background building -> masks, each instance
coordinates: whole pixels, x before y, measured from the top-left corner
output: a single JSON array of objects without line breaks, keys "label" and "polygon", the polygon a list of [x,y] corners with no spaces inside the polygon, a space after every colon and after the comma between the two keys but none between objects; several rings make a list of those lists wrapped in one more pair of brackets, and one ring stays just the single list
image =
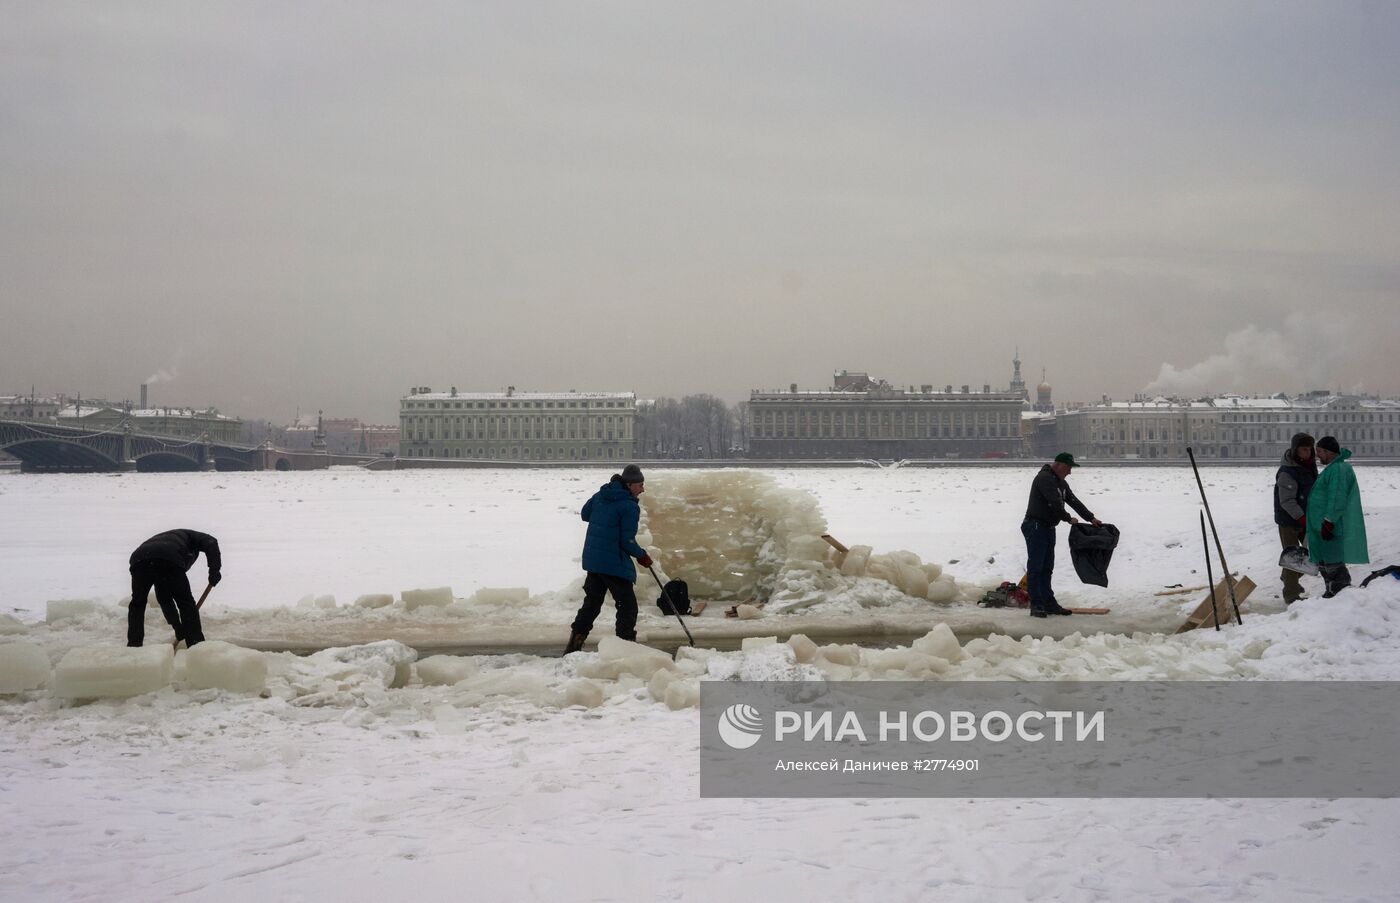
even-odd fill
[{"label": "background building", "polygon": [[951,385],[937,392],[931,384],[906,389],[870,379],[865,373],[835,372],[831,390],[799,391],[795,383],[786,392],[754,390],[749,397],[746,428],[750,458],[860,458],[905,459],[925,457],[1019,457],[1023,451],[1021,414],[1024,400],[1020,392],[992,391],[988,384],[975,393],[965,384],[956,393]]},{"label": "background building", "polygon": [[[305,450],[323,447],[328,452],[334,454],[366,454],[377,455],[386,452],[399,453],[401,431],[399,426],[368,425],[357,418],[319,418],[315,421],[306,420],[299,415],[293,424],[280,430],[280,446],[288,449]],[[324,446],[317,446],[318,436]]]},{"label": "background building", "polygon": [[406,457],[439,457],[496,460],[575,461],[616,461],[632,458],[636,401],[634,393],[599,393],[585,392],[517,393],[512,386],[502,393],[459,393],[454,386],[449,393],[433,393],[429,387],[417,387],[401,399],[399,454]]},{"label": "background building", "polygon": [[1186,460],[1186,447],[1192,446],[1198,459],[1209,459],[1221,456],[1218,412],[1209,401],[1190,401],[1159,398],[1148,401],[1118,402],[1108,401],[1055,414],[1055,441],[1061,449],[1085,458],[1158,459]]},{"label": "background building", "polygon": [[161,436],[197,439],[207,438],[210,442],[237,443],[241,438],[242,421],[219,413],[216,409],[199,410],[184,408],[133,409],[127,412],[126,406],[106,401],[74,401],[59,409],[55,419],[67,425],[79,424],[94,431],[118,430],[128,415],[134,432]]},{"label": "background building", "polygon": [[1057,442],[1078,457],[1186,460],[1186,446],[1192,446],[1197,459],[1274,460],[1286,449],[1293,434],[1306,431],[1316,438],[1331,434],[1358,457],[1394,457],[1400,454],[1400,402],[1363,396],[1314,392],[1292,399],[1279,395],[1263,398],[1230,395],[1194,400],[1158,398],[1128,402],[1108,401],[1056,414]]},{"label": "background building", "polygon": [[56,418],[59,410],[66,404],[67,400],[64,395],[52,396],[40,396],[32,395],[8,395],[0,396],[0,419],[27,420],[51,420]]}]

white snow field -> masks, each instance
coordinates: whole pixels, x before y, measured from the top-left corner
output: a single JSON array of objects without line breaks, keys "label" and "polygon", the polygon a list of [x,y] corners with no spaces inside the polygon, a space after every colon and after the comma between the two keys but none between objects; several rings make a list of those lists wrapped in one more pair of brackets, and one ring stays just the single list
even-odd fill
[{"label": "white snow field", "polygon": [[[1054,639],[992,637],[959,643],[945,627],[900,649],[746,641],[742,651],[667,655],[611,640],[611,604],[593,632],[600,650],[560,659],[523,655],[423,658],[393,640],[299,656],[245,651],[217,641],[248,625],[306,634],[344,622],[372,628],[403,621],[557,625],[561,647],[575,606],[584,526],[576,511],[608,475],[598,470],[79,476],[0,475],[0,900],[716,900],[1400,900],[1400,803],[1388,800],[709,800],[698,798],[698,689],[701,679],[1400,679],[1400,582],[1387,577],[1329,600],[1310,598],[1282,612],[1269,493],[1273,467],[1202,471],[1230,566],[1259,583],[1240,626],[1182,634],[1097,635],[1094,616],[1063,618],[1080,632]],[[775,600],[753,624],[852,619],[889,611],[965,617],[984,587],[1020,576],[1025,556],[1018,528],[1035,464],[1020,468],[766,470],[760,475],[650,470],[648,530],[672,576],[691,576],[715,602],[701,622],[757,587]],[[1070,481],[1094,512],[1123,531],[1106,590],[1077,583],[1062,536],[1055,587],[1064,605],[1097,606],[1159,626],[1181,620],[1203,594],[1156,596],[1166,585],[1205,583],[1196,486],[1189,468],[1081,468]],[[148,535],[180,525],[216,534],[225,553],[224,580],[205,604],[207,647],[156,657],[171,632],[148,605],[146,656],[123,657],[127,554]],[[1373,565],[1352,567],[1355,579],[1400,559],[1400,469],[1358,465]],[[726,499],[700,500],[706,484],[738,496],[730,507],[789,524],[777,539],[677,527],[678,498],[720,515]],[[816,561],[829,552],[808,542],[819,523],[847,545],[872,547],[871,561],[917,568],[842,575]],[[727,574],[695,546],[669,551],[662,540],[680,530],[686,543],[734,543],[754,569]],[[641,584],[642,633],[665,623]],[[937,602],[929,588],[941,579],[954,596]],[[190,581],[203,588],[202,560]]]}]

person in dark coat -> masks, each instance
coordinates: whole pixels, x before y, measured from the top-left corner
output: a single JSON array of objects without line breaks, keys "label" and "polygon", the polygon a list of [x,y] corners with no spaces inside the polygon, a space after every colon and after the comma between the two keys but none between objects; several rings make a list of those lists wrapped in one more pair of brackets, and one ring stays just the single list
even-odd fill
[{"label": "person in dark coat", "polygon": [[[1297,547],[1306,548],[1306,520],[1307,500],[1318,475],[1317,464],[1314,452],[1314,439],[1310,434],[1299,432],[1292,437],[1289,450],[1284,453],[1276,475],[1273,510],[1283,550]],[[1282,596],[1285,604],[1291,604],[1304,596],[1299,573],[1284,567],[1281,574],[1283,589]]]},{"label": "person in dark coat", "polygon": [[1026,514],[1021,527],[1027,548],[1027,589],[1030,599],[1031,617],[1045,618],[1049,615],[1071,615],[1071,611],[1060,606],[1054,595],[1052,583],[1057,525],[1061,522],[1079,523],[1066,509],[1066,504],[1096,526],[1102,524],[1073,493],[1065,479],[1076,464],[1070,452],[1057,455],[1052,463],[1043,466],[1032,482]]},{"label": "person in dark coat", "polygon": [[177,642],[184,641],[190,647],[204,640],[197,607],[186,574],[203,552],[208,566],[208,583],[212,587],[221,581],[221,557],[217,540],[211,535],[188,529],[177,529],[157,534],[144,542],[130,555],[130,571],[132,579],[132,595],[128,615],[128,646],[141,647],[144,637],[144,615],[150,589],[155,588],[157,600],[167,621],[175,631]]},{"label": "person in dark coat", "polygon": [[581,563],[587,574],[584,584],[584,601],[571,627],[571,635],[565,650],[566,655],[581,649],[601,609],[606,593],[611,593],[616,609],[616,636],[633,642],[636,636],[637,604],[634,589],[637,573],[633,562],[634,558],[645,567],[650,567],[653,561],[635,540],[641,512],[638,497],[644,492],[644,475],[637,465],[629,464],[596,492],[583,506],[580,517],[588,523]]}]

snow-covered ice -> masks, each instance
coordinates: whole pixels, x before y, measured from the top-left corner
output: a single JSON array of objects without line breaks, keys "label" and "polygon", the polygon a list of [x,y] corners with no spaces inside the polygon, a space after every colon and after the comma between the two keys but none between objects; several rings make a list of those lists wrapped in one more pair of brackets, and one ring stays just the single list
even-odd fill
[{"label": "snow-covered ice", "polygon": [[[424,617],[555,626],[561,647],[579,597],[580,504],[608,475],[600,471],[149,475],[0,478],[0,547],[10,639],[0,641],[0,675],[9,675],[4,646],[24,641],[57,667],[47,687],[22,689],[0,700],[0,878],[10,899],[376,899],[459,895],[469,885],[473,899],[714,899],[738,894],[776,899],[1390,900],[1400,874],[1392,861],[1400,804],[1386,800],[698,800],[697,692],[704,679],[1400,679],[1400,582],[1391,579],[1282,610],[1268,490],[1272,467],[1203,471],[1230,565],[1259,583],[1242,627],[1182,634],[1095,635],[1092,617],[1067,619],[1081,632],[1057,639],[991,637],[960,643],[945,627],[909,644],[879,650],[793,638],[729,652],[684,648],[674,659],[609,637],[607,610],[594,634],[601,648],[555,660],[522,655],[422,658],[393,640],[313,654],[255,653],[267,668],[261,692],[198,687],[196,655],[227,627],[252,622],[299,631],[358,618],[367,626]],[[697,582],[734,601],[770,579],[808,616],[854,617],[869,611],[962,610],[985,587],[1018,576],[1025,553],[1017,529],[1033,467],[1022,469],[789,470],[733,478],[791,514],[785,546],[756,532]],[[1205,583],[1190,470],[1081,468],[1071,480],[1085,502],[1124,533],[1105,589],[1077,584],[1065,555],[1055,581],[1062,602],[1182,619],[1201,594],[1156,597],[1165,585]],[[147,648],[125,651],[125,557],[139,540],[171,525],[209,530],[221,539],[226,577],[205,605],[207,642],[171,659],[168,629],[149,605]],[[1400,469],[1358,466],[1376,569],[1400,558]],[[660,470],[649,473],[647,496],[681,499],[754,530],[773,529],[752,505],[698,500],[702,479]],[[438,606],[316,609],[317,595],[351,599],[413,585],[465,588]],[[839,574],[830,547],[807,542],[820,525],[851,547],[870,546],[863,573]],[[127,653],[141,655],[150,693],[114,699],[130,672]],[[957,598],[934,604],[912,568],[934,585],[946,574]],[[651,545],[666,555],[664,514],[648,515]],[[45,624],[50,599],[92,603]],[[717,568],[737,560],[757,566],[727,586]],[[705,550],[690,546],[684,569],[668,563],[668,575],[688,577]],[[644,628],[666,619],[641,593]],[[770,603],[759,626],[796,617]],[[903,566],[871,576],[871,560]],[[536,595],[483,591],[530,585]]]}]

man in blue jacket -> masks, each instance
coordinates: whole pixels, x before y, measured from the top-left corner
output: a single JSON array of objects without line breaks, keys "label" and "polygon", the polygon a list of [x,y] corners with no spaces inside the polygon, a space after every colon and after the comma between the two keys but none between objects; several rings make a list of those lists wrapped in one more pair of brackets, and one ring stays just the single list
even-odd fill
[{"label": "man in blue jacket", "polygon": [[588,525],[582,556],[582,565],[587,574],[584,584],[585,599],[571,627],[571,634],[564,655],[581,650],[601,609],[606,593],[611,593],[616,607],[616,636],[634,642],[637,616],[637,604],[634,589],[637,574],[632,559],[636,559],[645,567],[650,567],[653,561],[635,540],[641,511],[638,498],[644,491],[644,477],[638,465],[629,464],[589,499],[581,509],[581,517]]}]

